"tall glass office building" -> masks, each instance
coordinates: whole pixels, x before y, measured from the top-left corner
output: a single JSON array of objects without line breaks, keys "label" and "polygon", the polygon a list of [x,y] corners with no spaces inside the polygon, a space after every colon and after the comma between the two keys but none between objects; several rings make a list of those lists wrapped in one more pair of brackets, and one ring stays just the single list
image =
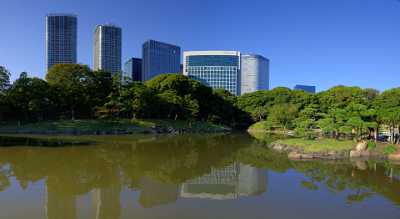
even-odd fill
[{"label": "tall glass office building", "polygon": [[260,55],[247,54],[241,56],[241,94],[250,93],[261,90],[269,90],[269,60],[264,57]]},{"label": "tall glass office building", "polygon": [[160,74],[169,73],[178,73],[180,70],[181,51],[180,47],[173,45],[152,40],[149,40],[143,44],[142,55],[143,60],[142,61],[142,80],[145,81],[150,79]]},{"label": "tall glass office building", "polygon": [[241,74],[241,65],[240,52],[234,51],[192,51],[188,52],[184,52],[184,67],[183,74],[201,82],[205,85],[209,86],[213,88],[222,88],[226,90],[235,95],[240,95],[241,91],[240,82]]},{"label": "tall glass office building", "polygon": [[113,25],[98,25],[95,30],[94,39],[94,70],[101,70],[109,72],[114,74],[121,71],[121,66],[122,34],[122,29]]},{"label": "tall glass office building", "polygon": [[125,62],[124,67],[123,77],[126,78],[128,78],[133,81],[142,81],[142,77],[141,79],[142,73],[142,59],[134,58],[130,58],[129,60]]},{"label": "tall glass office building", "polygon": [[77,18],[75,15],[65,14],[50,14],[46,16],[46,61],[47,69],[50,69],[53,65],[58,64],[72,64],[77,63]]}]

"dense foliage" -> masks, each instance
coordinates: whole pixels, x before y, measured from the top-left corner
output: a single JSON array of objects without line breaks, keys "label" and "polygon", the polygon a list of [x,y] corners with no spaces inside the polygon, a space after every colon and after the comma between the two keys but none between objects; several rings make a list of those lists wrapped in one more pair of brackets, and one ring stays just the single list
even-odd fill
[{"label": "dense foliage", "polygon": [[210,88],[198,82],[180,74],[163,74],[144,83],[137,82],[127,83],[121,83],[121,78],[119,74],[112,75],[106,72],[92,70],[86,66],[73,64],[61,64],[53,67],[46,76],[46,80],[29,77],[27,73],[22,73],[14,83],[10,85],[10,74],[4,67],[0,67],[0,121],[11,120],[22,122],[55,119],[129,118],[127,119],[145,118],[198,121],[207,121],[236,127],[245,128],[256,122],[263,121],[262,127],[273,130],[295,130],[298,134],[312,139],[318,132],[337,138],[352,138],[356,139],[371,138],[378,138],[378,133],[383,130],[388,130],[389,140],[393,143],[399,142],[400,112],[400,88],[395,88],[380,93],[375,90],[356,87],[337,86],[317,94],[310,94],[303,91],[296,91],[281,87],[268,91],[260,91],[237,97],[224,90]]},{"label": "dense foliage", "polygon": [[29,77],[27,73],[22,73],[18,79],[11,85],[9,85],[9,73],[5,68],[1,68],[0,112],[1,120],[14,120],[24,122],[53,119],[74,119],[109,118],[113,119],[124,118],[148,118],[196,121],[210,121],[235,127],[245,127],[249,125],[250,118],[236,106],[236,97],[225,91],[214,90],[180,74],[165,74],[154,78],[143,84],[138,82],[126,83],[121,83],[121,78],[119,74],[112,75],[101,71],[93,71],[86,66],[73,64],[59,64],[50,69],[46,76],[46,80]]},{"label": "dense foliage", "polygon": [[292,91],[286,88],[277,88],[270,91],[261,91],[244,95],[238,98],[238,103],[239,107],[251,115],[254,121],[263,121],[263,127],[273,130],[280,129],[286,130],[287,129],[295,130],[298,134],[310,138],[315,136],[316,130],[336,138],[340,138],[344,137],[357,139],[370,138],[377,138],[380,127],[389,131],[389,140],[393,142],[399,142],[398,130],[400,127],[400,89],[398,88],[388,90],[380,94],[378,91],[371,89],[363,89],[356,87],[336,86],[326,91],[315,94],[311,94],[301,91]]}]

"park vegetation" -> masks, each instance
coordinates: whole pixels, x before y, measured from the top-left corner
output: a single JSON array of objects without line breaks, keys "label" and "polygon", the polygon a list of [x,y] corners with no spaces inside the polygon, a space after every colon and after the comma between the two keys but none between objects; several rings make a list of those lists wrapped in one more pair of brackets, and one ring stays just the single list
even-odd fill
[{"label": "park vegetation", "polygon": [[144,83],[138,82],[123,83],[119,74],[112,75],[106,72],[98,71],[92,71],[88,66],[72,64],[61,64],[53,67],[47,74],[45,80],[31,77],[26,73],[22,73],[14,83],[10,84],[10,74],[4,67],[0,67],[0,121],[18,121],[24,123],[50,120],[101,119],[152,119],[181,120],[189,122],[201,121],[224,125],[236,128],[247,128],[253,124],[252,128],[286,132],[291,131],[302,137],[313,139],[317,134],[339,139],[343,138],[356,140],[367,139],[378,140],[380,129],[388,130],[390,143],[399,143],[400,139],[398,134],[400,127],[400,88],[389,89],[381,93],[373,89],[364,89],[357,87],[337,86],[325,91],[315,94],[292,90],[283,87],[279,87],[269,91],[260,91],[247,94],[237,97],[224,90],[210,88],[198,82],[180,74],[163,74]]},{"label": "park vegetation", "polygon": [[239,98],[237,103],[239,108],[249,113],[254,121],[259,122],[252,126],[255,129],[293,131],[298,135],[311,139],[315,138],[317,134],[321,134],[338,139],[352,139],[356,140],[369,139],[373,139],[378,140],[380,129],[386,129],[389,134],[388,139],[393,143],[399,143],[400,139],[398,134],[400,126],[400,88],[389,89],[381,93],[373,89],[364,89],[357,87],[336,86],[328,90],[315,94],[309,94],[302,91],[294,91],[287,88],[280,87],[269,91],[260,91],[244,95]]},{"label": "park vegetation", "polygon": [[238,128],[246,127],[251,121],[250,117],[236,106],[237,98],[224,90],[214,90],[180,74],[163,74],[144,83],[138,82],[132,82],[126,83],[121,80],[120,74],[113,75],[102,71],[92,71],[88,66],[73,64],[60,64],[53,67],[47,74],[45,80],[28,76],[24,71],[14,83],[10,84],[10,73],[4,68],[0,68],[0,122],[16,121],[20,124],[53,120],[85,120],[102,119],[106,120],[147,119],[182,121],[186,121],[190,124],[197,121],[208,122]]}]

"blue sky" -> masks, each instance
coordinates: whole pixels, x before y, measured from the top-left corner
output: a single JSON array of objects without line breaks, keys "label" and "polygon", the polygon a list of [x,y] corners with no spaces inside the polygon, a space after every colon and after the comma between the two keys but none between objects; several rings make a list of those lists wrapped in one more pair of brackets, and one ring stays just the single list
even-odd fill
[{"label": "blue sky", "polygon": [[132,56],[140,57],[142,44],[148,38],[178,44],[184,50],[235,50],[261,54],[271,60],[271,87],[286,86],[291,88],[296,84],[307,84],[316,85],[319,91],[338,84],[371,87],[381,90],[400,86],[400,0],[144,0],[0,0],[1,11],[0,16],[0,65],[6,66],[13,74],[13,80],[23,71],[42,78],[45,76],[45,17],[46,13],[63,12],[78,14],[78,62],[92,66],[92,41],[94,28],[97,24],[114,23],[123,28],[123,61]]}]

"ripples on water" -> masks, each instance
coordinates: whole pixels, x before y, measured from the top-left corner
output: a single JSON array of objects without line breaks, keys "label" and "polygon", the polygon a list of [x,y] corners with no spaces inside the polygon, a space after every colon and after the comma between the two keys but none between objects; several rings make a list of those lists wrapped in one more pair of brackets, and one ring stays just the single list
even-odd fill
[{"label": "ripples on water", "polygon": [[246,135],[187,135],[173,137],[169,136],[67,137],[26,137],[0,138],[0,145],[9,147],[0,147],[0,218],[14,219],[25,218],[35,219],[40,218],[58,219],[77,218],[209,218],[378,218],[400,218],[400,168],[392,163],[360,160],[354,161],[309,161],[293,162],[288,160],[287,156],[273,152],[265,148],[262,143]]}]

